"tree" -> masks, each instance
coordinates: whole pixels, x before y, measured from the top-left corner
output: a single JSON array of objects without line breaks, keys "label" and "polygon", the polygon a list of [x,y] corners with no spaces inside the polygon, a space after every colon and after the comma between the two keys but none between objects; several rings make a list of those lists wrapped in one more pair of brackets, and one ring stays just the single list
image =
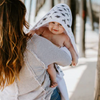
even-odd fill
[{"label": "tree", "polygon": [[79,41],[79,51],[80,55],[79,53],[80,57],[85,57],[85,30],[86,16],[86,0],[81,0],[80,3],[80,32],[79,36],[80,34]]},{"label": "tree", "polygon": [[72,30],[75,37],[75,33],[74,29],[75,31],[76,18],[76,6],[77,0],[67,0],[67,3],[71,10],[72,14],[72,20],[73,18],[72,25]]},{"label": "tree", "polygon": [[46,0],[36,0],[36,8],[35,17],[36,17],[38,12],[44,4]]},{"label": "tree", "polygon": [[91,23],[92,29],[93,30],[94,30],[93,19],[93,14],[92,7],[91,0],[89,0],[88,3],[88,11]]},{"label": "tree", "polygon": [[[95,90],[95,100],[100,100],[100,17],[99,17],[99,48],[98,48],[98,61],[97,61],[97,71],[96,71],[96,90]],[[100,16],[100,15],[99,15]]]}]

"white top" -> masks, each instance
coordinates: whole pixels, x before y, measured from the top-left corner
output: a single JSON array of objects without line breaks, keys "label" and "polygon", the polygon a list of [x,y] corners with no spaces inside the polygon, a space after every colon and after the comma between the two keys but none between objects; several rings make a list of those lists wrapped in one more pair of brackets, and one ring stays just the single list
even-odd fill
[{"label": "white top", "polygon": [[48,40],[35,34],[32,38],[28,40],[26,50],[24,54],[24,57],[25,63],[22,68],[19,74],[20,81],[16,79],[14,83],[12,85],[8,86],[1,92],[0,96],[1,100],[50,100],[52,92],[53,92],[54,88],[50,88],[50,81],[49,76],[46,70],[48,65],[52,63],[56,63],[62,66],[65,66],[70,64],[71,62],[70,56],[66,53],[57,47]]}]

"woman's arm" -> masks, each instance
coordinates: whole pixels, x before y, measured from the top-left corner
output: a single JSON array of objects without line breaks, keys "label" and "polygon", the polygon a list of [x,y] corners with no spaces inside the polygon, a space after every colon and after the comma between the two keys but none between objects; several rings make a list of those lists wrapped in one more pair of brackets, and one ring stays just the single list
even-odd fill
[{"label": "woman's arm", "polygon": [[29,44],[32,51],[33,49],[33,51],[37,56],[39,59],[45,63],[45,65],[48,65],[52,63],[56,63],[62,66],[66,66],[70,64],[71,64],[71,60],[70,56],[59,48],[57,47],[48,40],[35,34],[34,34],[32,38],[31,37],[31,42],[29,42],[28,46]]}]

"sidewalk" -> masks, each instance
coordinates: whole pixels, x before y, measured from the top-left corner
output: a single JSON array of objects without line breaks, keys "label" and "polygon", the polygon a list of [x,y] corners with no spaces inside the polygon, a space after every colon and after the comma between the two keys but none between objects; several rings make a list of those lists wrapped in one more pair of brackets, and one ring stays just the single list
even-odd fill
[{"label": "sidewalk", "polygon": [[[95,80],[96,66],[97,62],[98,46],[99,34],[93,31],[91,31],[91,28],[89,23],[87,23],[86,26],[86,58],[79,58],[78,66],[74,67],[67,66],[63,68],[64,67],[61,67],[65,75],[64,74],[64,78],[66,82],[67,87],[70,100],[94,100],[94,96],[95,82]],[[43,6],[39,12],[37,18],[35,19],[39,20],[41,16],[43,16],[48,12],[50,8],[48,8],[49,1],[46,1],[45,5]],[[79,25],[80,26],[79,18],[77,15],[77,30],[76,28],[77,34],[77,48],[78,46],[79,40],[78,42],[80,29]]]},{"label": "sidewalk", "polygon": [[95,82],[95,78],[96,64],[97,58],[95,57],[91,58],[80,58],[79,61],[78,65],[75,67],[74,68],[68,67],[65,69],[63,69],[65,75],[64,78],[65,79],[68,90],[68,92],[70,100],[94,100],[94,96]]}]

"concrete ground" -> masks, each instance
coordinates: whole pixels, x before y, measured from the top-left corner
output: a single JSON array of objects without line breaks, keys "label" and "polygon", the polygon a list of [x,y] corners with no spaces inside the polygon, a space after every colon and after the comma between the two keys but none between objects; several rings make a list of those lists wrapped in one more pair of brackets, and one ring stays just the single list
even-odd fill
[{"label": "concrete ground", "polygon": [[75,67],[70,67],[62,68],[64,72],[65,75],[64,78],[66,82],[67,87],[70,100],[94,100],[94,95],[95,85],[95,81],[96,67],[96,63],[97,59],[96,57],[94,58],[80,58],[79,61],[78,65]]}]

